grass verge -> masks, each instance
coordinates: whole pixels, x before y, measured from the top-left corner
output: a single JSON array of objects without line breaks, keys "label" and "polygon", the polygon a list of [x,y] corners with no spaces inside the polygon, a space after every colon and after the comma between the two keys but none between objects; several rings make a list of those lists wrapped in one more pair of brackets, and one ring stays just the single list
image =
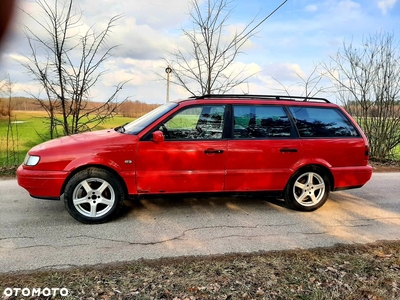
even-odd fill
[{"label": "grass verge", "polygon": [[[7,298],[3,292],[5,288],[66,288],[70,292],[67,297],[56,296],[51,298],[76,299],[253,299],[400,299],[400,241],[396,242],[382,242],[366,245],[339,245],[334,247],[305,250],[296,250],[250,254],[236,254],[207,257],[189,257],[132,262],[91,267],[82,267],[63,270],[52,270],[13,274],[0,274],[1,290],[4,299],[21,299],[13,296]],[[51,299],[41,296],[36,299]]]},{"label": "grass verge", "polygon": [[[3,167],[6,172],[8,167],[21,164],[28,150],[34,146],[49,139],[48,133],[48,123],[45,111],[14,111],[10,124],[6,118],[0,118],[0,167]],[[124,124],[133,120],[133,119],[120,116],[115,116],[104,123],[96,127],[97,130],[111,128]],[[0,174],[3,172],[0,169]]]}]

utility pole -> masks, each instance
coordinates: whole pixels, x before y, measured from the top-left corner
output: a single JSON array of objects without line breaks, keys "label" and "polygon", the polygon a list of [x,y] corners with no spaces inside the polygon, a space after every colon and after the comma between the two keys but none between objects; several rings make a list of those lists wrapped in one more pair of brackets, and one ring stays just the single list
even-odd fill
[{"label": "utility pole", "polygon": [[167,68],[166,67],[165,71],[167,74],[167,89],[166,102],[169,102],[169,97],[170,81],[170,75],[172,71],[172,70],[168,65]]}]

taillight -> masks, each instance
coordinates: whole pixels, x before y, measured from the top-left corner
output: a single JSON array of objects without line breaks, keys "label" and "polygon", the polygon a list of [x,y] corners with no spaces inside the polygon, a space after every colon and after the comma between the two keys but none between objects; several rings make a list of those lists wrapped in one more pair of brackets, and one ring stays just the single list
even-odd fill
[{"label": "taillight", "polygon": [[365,160],[368,161],[370,157],[370,149],[368,145],[366,145],[365,148]]}]

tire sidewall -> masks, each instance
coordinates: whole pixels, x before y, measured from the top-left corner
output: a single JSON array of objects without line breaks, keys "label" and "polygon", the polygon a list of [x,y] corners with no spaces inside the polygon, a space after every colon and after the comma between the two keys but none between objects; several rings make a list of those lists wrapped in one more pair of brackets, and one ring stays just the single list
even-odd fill
[{"label": "tire sidewall", "polygon": [[[64,203],[67,210],[71,216],[77,220],[82,223],[89,224],[97,224],[106,222],[110,220],[116,216],[120,210],[123,204],[124,198],[124,192],[122,188],[121,184],[117,178],[110,172],[106,170],[97,168],[89,168],[84,170],[80,171],[71,177],[68,181],[64,190]],[[81,182],[91,178],[98,178],[107,181],[113,189],[115,194],[115,200],[113,205],[111,209],[105,214],[99,217],[94,218],[85,216],[80,213],[76,208],[73,202],[73,194],[75,189]]]},{"label": "tire sidewall", "polygon": [[[324,205],[327,200],[329,196],[330,188],[330,182],[328,177],[324,171],[320,168],[316,166],[310,166],[297,171],[291,177],[285,189],[284,196],[285,202],[292,208],[301,211],[313,211],[319,208]],[[315,173],[319,175],[323,179],[325,186],[325,191],[323,197],[317,204],[310,206],[306,206],[302,205],[295,199],[293,189],[296,181],[303,175],[310,172]]]}]

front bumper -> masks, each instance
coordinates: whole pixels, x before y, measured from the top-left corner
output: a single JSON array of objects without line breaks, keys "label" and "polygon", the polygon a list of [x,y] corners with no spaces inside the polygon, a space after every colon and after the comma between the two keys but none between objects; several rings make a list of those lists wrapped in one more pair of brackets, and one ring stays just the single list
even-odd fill
[{"label": "front bumper", "polygon": [[27,190],[30,195],[35,198],[48,199],[59,200],[62,193],[62,188],[66,178],[69,174],[68,172],[60,171],[39,171],[31,169],[25,168],[22,164],[17,170],[17,180],[19,185]]}]

